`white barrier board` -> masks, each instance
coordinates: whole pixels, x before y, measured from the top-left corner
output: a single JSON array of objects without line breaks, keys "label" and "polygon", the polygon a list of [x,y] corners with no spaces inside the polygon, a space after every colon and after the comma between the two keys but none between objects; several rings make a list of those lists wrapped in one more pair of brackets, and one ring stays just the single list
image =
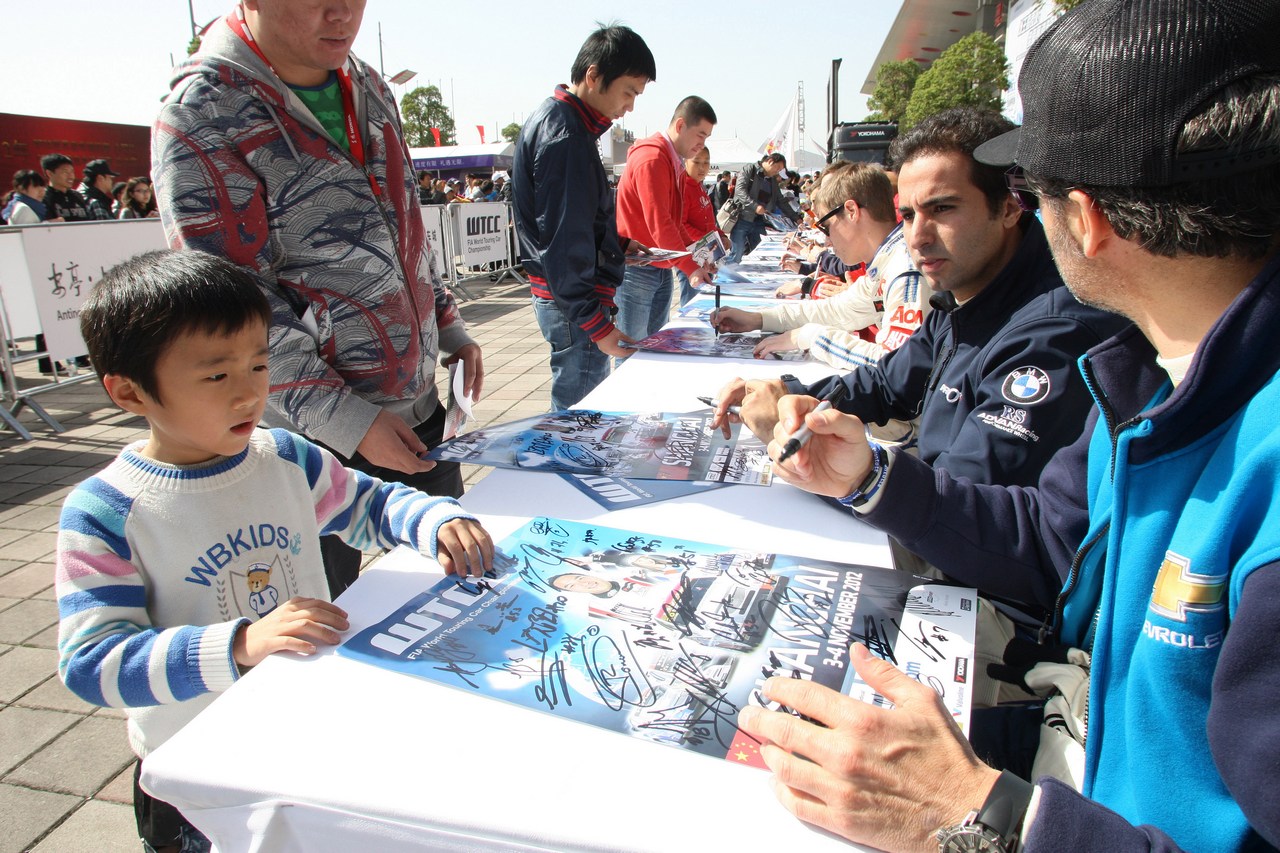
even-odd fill
[{"label": "white barrier board", "polygon": [[478,202],[466,204],[454,204],[449,207],[454,220],[457,253],[461,258],[462,266],[474,266],[492,262],[509,263],[507,230],[510,220],[510,210],[507,204],[500,202]]},{"label": "white barrier board", "polygon": [[[46,349],[54,359],[66,359],[85,354],[86,349],[79,331],[79,312],[92,287],[107,269],[139,253],[168,247],[159,219],[135,220],[26,226],[19,229],[26,265],[19,264],[11,252],[0,253],[0,278],[4,283],[6,305],[14,305],[23,321],[11,315],[15,335],[40,331],[44,332]],[[33,297],[38,328],[30,330],[29,303],[19,292],[24,285]]]}]

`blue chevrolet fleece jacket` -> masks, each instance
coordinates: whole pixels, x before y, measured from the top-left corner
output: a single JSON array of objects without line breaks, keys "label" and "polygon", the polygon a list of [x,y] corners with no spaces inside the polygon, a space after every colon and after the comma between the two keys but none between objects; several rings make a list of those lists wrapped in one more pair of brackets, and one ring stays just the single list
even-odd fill
[{"label": "blue chevrolet fleece jacket", "polygon": [[1280,351],[1274,339],[1280,324],[1280,261],[1276,255],[1206,334],[1186,377],[1174,390],[1147,340],[1132,328],[1082,357],[1081,370],[1096,401],[1081,438],[1051,459],[1035,488],[974,485],[900,453],[879,504],[863,517],[962,582],[1054,609],[1061,641],[1093,650],[1084,795],[1044,779],[1039,809],[1025,840],[1025,853],[1068,849],[1081,852],[1274,850],[1280,843],[1280,662],[1275,638],[1280,635],[1280,440]]}]

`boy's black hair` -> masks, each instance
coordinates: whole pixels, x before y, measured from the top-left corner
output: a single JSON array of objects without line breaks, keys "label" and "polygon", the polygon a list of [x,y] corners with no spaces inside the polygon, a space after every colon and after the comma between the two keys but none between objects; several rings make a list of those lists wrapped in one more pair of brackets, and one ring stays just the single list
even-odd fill
[{"label": "boy's black hair", "polygon": [[616,25],[603,25],[589,36],[582,46],[571,68],[570,80],[575,85],[585,80],[589,67],[595,65],[602,78],[603,88],[606,89],[620,76],[638,76],[650,81],[656,81],[656,65],[652,53],[642,38],[627,26]]},{"label": "boy's black hair", "polygon": [[52,153],[43,156],[40,161],[42,169],[46,172],[51,172],[64,165],[74,165],[70,157],[60,153]]},{"label": "boy's black hair", "polygon": [[129,379],[160,404],[155,367],[165,348],[181,335],[191,332],[224,335],[236,333],[255,320],[271,326],[271,309],[254,276],[223,258],[192,250],[161,250],[138,255],[108,270],[94,287],[80,311],[80,328],[93,366],[100,378],[112,373]]}]

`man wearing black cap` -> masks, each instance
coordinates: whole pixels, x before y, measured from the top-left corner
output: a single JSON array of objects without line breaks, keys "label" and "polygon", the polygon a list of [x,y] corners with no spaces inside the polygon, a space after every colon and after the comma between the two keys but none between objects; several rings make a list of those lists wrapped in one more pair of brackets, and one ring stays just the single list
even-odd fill
[{"label": "man wearing black cap", "polygon": [[869,706],[798,680],[769,680],[766,697],[825,725],[751,708],[739,717],[741,727],[767,744],[761,754],[778,776],[779,797],[796,815],[850,838],[891,850],[1097,851],[1260,850],[1280,847],[1280,797],[1275,796],[1280,745],[1280,511],[1280,349],[1273,340],[1280,315],[1280,5],[1272,0],[1088,0],[1060,18],[1026,55],[1020,78],[1025,126],[975,152],[982,161],[1017,164],[1010,189],[1039,195],[1049,242],[1066,281],[1079,298],[1125,315],[1137,325],[1086,354],[1080,367],[1097,403],[1078,442],[1056,455],[1034,488],[979,487],[867,444],[860,421],[831,411],[808,417],[816,400],[784,397],[778,437],[804,419],[816,435],[780,472],[807,490],[846,498],[863,519],[887,531],[964,582],[1053,605],[1057,640],[1089,654],[1073,656],[1085,675],[1082,794],[1047,776],[1029,784],[980,762],[930,691],[855,645],[850,658],[860,676],[895,704],[893,711]]},{"label": "man wearing black cap", "polygon": [[112,193],[113,179],[118,175],[111,168],[106,159],[95,159],[86,164],[84,171],[83,193],[93,220],[110,220],[114,219],[111,213],[113,202]]}]

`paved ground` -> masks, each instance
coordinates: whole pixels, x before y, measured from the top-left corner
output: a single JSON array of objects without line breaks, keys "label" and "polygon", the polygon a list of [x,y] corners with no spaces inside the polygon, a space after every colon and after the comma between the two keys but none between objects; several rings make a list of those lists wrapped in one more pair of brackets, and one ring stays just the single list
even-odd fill
[{"label": "paved ground", "polygon": [[[0,828],[0,853],[24,851],[90,853],[139,850],[131,804],[132,755],[126,741],[123,713],[86,705],[64,688],[56,674],[57,611],[53,585],[53,565],[59,507],[69,488],[105,465],[123,445],[145,435],[145,422],[114,407],[96,383],[82,383],[51,391],[35,399],[67,429],[56,435],[26,409],[19,417],[36,439],[28,443],[0,427]],[[546,346],[533,318],[527,287],[506,282],[471,288],[481,298],[462,304],[462,313],[485,354],[485,393],[475,412],[480,423],[512,420],[546,411],[550,401]],[[24,388],[41,384],[34,362],[25,362],[15,370]],[[480,479],[487,470],[468,466],[464,472],[468,485]]]}]

